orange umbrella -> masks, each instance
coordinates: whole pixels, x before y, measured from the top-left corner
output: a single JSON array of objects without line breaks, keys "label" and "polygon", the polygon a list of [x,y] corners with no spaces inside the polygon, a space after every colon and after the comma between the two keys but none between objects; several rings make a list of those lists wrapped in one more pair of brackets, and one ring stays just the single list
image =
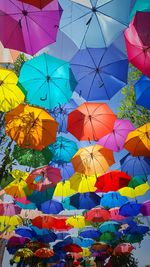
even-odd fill
[{"label": "orange umbrella", "polygon": [[0,63],[14,63],[14,62],[17,58],[19,56],[20,52],[15,50],[4,48],[4,47],[0,41]]},{"label": "orange umbrella", "polygon": [[53,256],[54,254],[53,250],[52,250],[49,248],[39,248],[39,249],[35,251],[34,255],[37,257],[42,258],[49,258]]},{"label": "orange umbrella", "polygon": [[115,163],[112,151],[97,144],[96,145],[80,148],[78,151],[73,157],[71,161],[73,165],[76,172],[83,173],[87,175],[91,175],[95,174],[97,177],[97,175],[105,173],[111,165]]},{"label": "orange umbrella", "polygon": [[68,119],[68,131],[74,135],[78,140],[97,140],[111,132],[112,132],[116,118],[116,116],[108,106],[107,104],[103,103],[95,103],[85,102],[76,109],[69,114]]},{"label": "orange umbrella", "polygon": [[126,140],[124,147],[134,156],[145,156],[150,157],[150,122],[149,122],[129,133]]},{"label": "orange umbrella", "polygon": [[14,141],[16,141],[19,146],[23,148],[29,148],[39,150],[41,150],[56,140],[56,132],[58,127],[58,123],[42,108],[34,107],[29,105],[21,104],[5,115],[6,127],[6,134],[10,136]]}]

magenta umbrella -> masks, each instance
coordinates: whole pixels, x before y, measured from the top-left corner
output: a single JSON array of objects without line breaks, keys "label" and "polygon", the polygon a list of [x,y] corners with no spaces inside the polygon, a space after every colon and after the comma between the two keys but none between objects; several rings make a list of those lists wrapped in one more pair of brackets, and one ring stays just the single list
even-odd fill
[{"label": "magenta umbrella", "polygon": [[11,216],[15,215],[20,214],[21,210],[21,208],[17,206],[13,203],[6,203],[2,202],[4,203],[0,203],[0,215],[5,216]]},{"label": "magenta umbrella", "polygon": [[0,0],[0,39],[5,47],[10,48],[24,52],[33,55],[41,49],[47,45],[55,42],[58,29],[59,25],[60,18],[62,13],[62,10],[57,0],[54,0],[49,4],[41,10],[31,5],[20,2],[16,0],[10,1],[12,0]]},{"label": "magenta umbrella", "polygon": [[147,201],[146,201],[143,203],[142,204],[140,211],[143,215],[144,216],[150,216],[150,200],[149,200]]},{"label": "magenta umbrella", "polygon": [[117,119],[115,122],[114,127],[112,132],[99,139],[98,144],[103,146],[109,149],[117,152],[123,149],[124,144],[126,139],[129,132],[134,130],[135,129],[131,123],[131,122],[127,120]]}]

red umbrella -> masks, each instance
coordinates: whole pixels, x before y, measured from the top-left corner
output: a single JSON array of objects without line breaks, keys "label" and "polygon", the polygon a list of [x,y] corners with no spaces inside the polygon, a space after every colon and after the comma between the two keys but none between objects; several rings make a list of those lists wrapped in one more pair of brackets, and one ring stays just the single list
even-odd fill
[{"label": "red umbrella", "polygon": [[108,211],[102,208],[94,208],[90,210],[85,213],[84,216],[87,221],[98,222],[103,222],[109,220],[110,220],[110,215]]},{"label": "red umbrella", "polygon": [[34,6],[41,9],[47,5],[54,0],[17,0],[23,3],[26,3]]},{"label": "red umbrella", "polygon": [[57,217],[45,215],[46,216],[39,216],[33,219],[32,221],[32,225],[36,226],[37,227],[42,229],[44,228],[48,229],[52,230],[51,229],[59,231],[65,231],[70,229],[73,228],[68,225],[66,225],[66,223],[67,217]]},{"label": "red umbrella", "polygon": [[114,255],[127,254],[131,253],[131,251],[135,248],[129,243],[121,243],[117,245],[114,249],[113,253]]},{"label": "red umbrella", "polygon": [[63,249],[67,252],[75,253],[79,253],[83,251],[83,249],[79,246],[75,244],[70,244],[63,247]]},{"label": "red umbrella", "polygon": [[113,130],[113,128],[116,118],[116,116],[108,106],[107,104],[103,103],[95,103],[85,102],[76,109],[70,113],[69,112],[68,119],[68,131],[74,135],[78,140],[97,140],[102,137],[109,133]]},{"label": "red umbrella", "polygon": [[120,188],[128,186],[128,184],[130,181],[132,177],[121,171],[117,170],[113,170],[98,177],[96,183],[95,182],[95,187],[97,187],[100,192],[104,192],[115,191],[119,190]]},{"label": "red umbrella", "polygon": [[39,248],[39,249],[35,251],[34,255],[37,257],[42,258],[49,258],[53,256],[54,254],[53,250],[52,250],[49,248]]},{"label": "red umbrella", "polygon": [[127,52],[129,61],[136,67],[144,74],[149,77],[150,77],[150,26],[150,22],[149,24],[150,18],[150,12],[137,12],[134,18],[125,32],[125,37]]},{"label": "red umbrella", "polygon": [[31,242],[27,243],[27,247],[30,249],[34,252],[38,250],[40,248],[44,248],[48,246],[48,244],[37,241],[29,241]]}]

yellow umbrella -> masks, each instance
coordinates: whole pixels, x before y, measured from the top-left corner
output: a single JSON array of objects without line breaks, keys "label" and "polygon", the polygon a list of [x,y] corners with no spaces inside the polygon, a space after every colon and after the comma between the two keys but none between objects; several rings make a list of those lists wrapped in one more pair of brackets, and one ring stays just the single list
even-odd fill
[{"label": "yellow umbrella", "polygon": [[71,196],[71,195],[76,193],[76,191],[72,189],[71,189],[70,185],[70,181],[69,180],[65,180],[67,181],[64,181],[57,183],[57,185],[54,192],[54,196],[62,197],[66,197]]},{"label": "yellow umbrella", "polygon": [[0,231],[2,231],[6,228],[7,228],[7,232],[12,232],[15,228],[18,225],[22,224],[22,218],[16,215],[12,216],[0,216]]},{"label": "yellow umbrella", "polygon": [[0,42],[0,63],[14,63],[14,62],[17,58],[19,56],[20,52],[12,49],[4,48],[3,44]]},{"label": "yellow umbrella", "polygon": [[32,257],[34,255],[33,251],[28,248],[20,248],[22,249],[18,249],[15,253],[14,256],[17,257],[25,258]]},{"label": "yellow umbrella", "polygon": [[80,254],[83,258],[86,257],[90,257],[91,255],[91,250],[90,252],[89,248],[82,248],[83,250],[84,251],[80,252]]},{"label": "yellow umbrella", "polygon": [[25,101],[24,100],[25,97],[23,93],[17,85],[16,85],[18,81],[18,78],[14,72],[10,70],[2,68],[0,68],[0,111],[5,112],[7,112],[16,107],[21,103]]},{"label": "yellow umbrella", "polygon": [[69,225],[75,228],[83,228],[88,225],[90,225],[90,223],[85,220],[84,216],[78,215],[74,215],[76,216],[72,216],[66,220],[66,225]]},{"label": "yellow umbrella", "polygon": [[131,198],[136,198],[136,197],[144,195],[150,188],[149,184],[148,183],[148,182],[145,183],[140,185],[134,188],[128,187],[120,188],[122,189],[118,190],[120,194],[120,195],[125,196]]},{"label": "yellow umbrella", "polygon": [[77,192],[82,193],[91,192],[95,192],[97,188],[94,186],[96,182],[96,178],[95,175],[91,176],[83,175],[85,174],[76,173],[72,176],[71,176],[69,180],[70,180],[70,187]]},{"label": "yellow umbrella", "polygon": [[124,147],[134,156],[145,156],[150,157],[150,122],[149,122],[129,133],[126,140]]},{"label": "yellow umbrella", "polygon": [[76,172],[82,173],[91,176],[89,175],[93,175],[97,176],[106,172],[111,165],[115,163],[113,155],[113,152],[108,149],[96,144],[96,145],[80,148],[77,152],[73,157],[71,161],[73,165]]}]

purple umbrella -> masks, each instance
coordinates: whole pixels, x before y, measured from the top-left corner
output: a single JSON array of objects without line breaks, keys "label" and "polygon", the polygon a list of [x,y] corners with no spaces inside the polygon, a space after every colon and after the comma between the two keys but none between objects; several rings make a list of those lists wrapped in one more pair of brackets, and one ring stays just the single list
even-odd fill
[{"label": "purple umbrella", "polygon": [[21,210],[21,208],[17,206],[13,203],[8,203],[10,202],[6,203],[2,202],[1,204],[0,202],[0,215],[7,216],[11,216],[15,215],[20,214]]},{"label": "purple umbrella", "polygon": [[149,200],[147,201],[146,201],[143,203],[142,204],[140,211],[143,215],[144,216],[150,216],[150,200]]},{"label": "purple umbrella", "polygon": [[[16,0],[10,1],[12,0],[1,0],[0,3],[0,39],[5,47],[10,48],[24,52],[32,55],[34,54],[47,45],[52,43],[56,41],[56,35],[58,30],[60,18],[62,13],[62,10],[57,0],[54,0],[44,8],[41,10],[31,5],[25,4]],[[17,35],[15,34],[17,30]]]},{"label": "purple umbrella", "polygon": [[135,129],[131,123],[130,121],[126,120],[117,119],[115,122],[113,131],[109,134],[108,134],[102,138],[97,142],[98,144],[103,146],[111,150],[118,152],[122,149],[123,149],[124,143],[126,139],[129,132],[134,130]]}]

